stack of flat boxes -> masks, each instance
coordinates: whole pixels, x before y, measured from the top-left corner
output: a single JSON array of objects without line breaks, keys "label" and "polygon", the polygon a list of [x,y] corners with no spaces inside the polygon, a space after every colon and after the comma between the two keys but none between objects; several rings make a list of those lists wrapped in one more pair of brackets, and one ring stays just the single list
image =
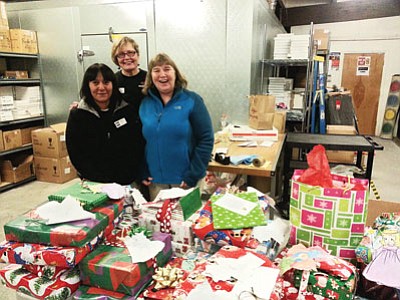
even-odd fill
[{"label": "stack of flat boxes", "polygon": [[43,107],[41,99],[40,86],[14,86],[15,94],[14,107],[12,111],[13,117],[15,119],[29,118],[33,117],[42,116],[43,114]]},{"label": "stack of flat boxes", "polygon": [[65,133],[66,123],[58,123],[60,124],[55,124],[48,127],[32,131],[32,139],[34,158],[34,165],[37,179],[41,181],[59,183],[63,183],[76,177],[76,171],[69,158],[65,141]]}]

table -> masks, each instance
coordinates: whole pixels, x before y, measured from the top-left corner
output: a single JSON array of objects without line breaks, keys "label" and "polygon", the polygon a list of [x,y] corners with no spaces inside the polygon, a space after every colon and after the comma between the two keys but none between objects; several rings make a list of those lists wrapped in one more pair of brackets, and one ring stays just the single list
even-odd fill
[{"label": "table", "polygon": [[236,165],[224,165],[219,163],[214,160],[208,164],[208,171],[224,172],[229,173],[253,176],[260,178],[271,178],[271,197],[275,197],[277,193],[277,171],[279,162],[282,156],[282,150],[286,134],[278,134],[278,140],[270,147],[263,147],[259,146],[255,147],[238,147],[242,142],[216,143],[213,151],[214,155],[217,148],[226,147],[228,148],[227,156],[244,155],[257,155],[265,159],[266,163],[260,167],[256,167],[252,165],[246,165],[242,164]]},{"label": "table", "polygon": [[[293,167],[291,167],[292,162],[296,161],[293,157],[292,153],[294,148],[297,148],[301,150],[311,150],[316,145],[320,144],[324,146],[326,150],[344,150],[357,152],[357,157],[355,165],[362,170],[362,156],[363,152],[368,152],[366,167],[364,177],[371,180],[372,171],[375,148],[374,144],[369,140],[371,139],[361,135],[341,135],[331,134],[327,135],[323,134],[314,134],[306,133],[292,132],[287,134],[287,137],[285,142],[284,161],[284,168],[283,172],[284,180],[283,184],[284,186],[283,199],[288,205],[289,197],[289,184]],[[308,168],[306,164],[303,168]]]}]

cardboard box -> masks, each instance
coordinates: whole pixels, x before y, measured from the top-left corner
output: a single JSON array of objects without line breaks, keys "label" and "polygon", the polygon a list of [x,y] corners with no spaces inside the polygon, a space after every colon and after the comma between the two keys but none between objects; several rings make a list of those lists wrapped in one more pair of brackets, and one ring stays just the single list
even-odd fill
[{"label": "cardboard box", "polygon": [[31,132],[34,130],[42,128],[42,126],[35,126],[33,127],[23,128],[19,129],[21,130],[21,135],[22,145],[30,144],[32,143],[32,139]]},{"label": "cardboard box", "polygon": [[10,29],[10,33],[11,43],[12,52],[23,53],[36,54],[38,53],[37,40],[36,33],[35,31],[20,29]]},{"label": "cardboard box", "polygon": [[275,113],[273,127],[277,129],[278,131],[278,133],[285,133],[286,127],[286,111],[280,110],[276,110]]},{"label": "cardboard box", "polygon": [[29,78],[28,73],[28,71],[24,70],[19,71],[17,70],[15,71],[5,71],[5,72],[4,76],[9,79],[27,79]]},{"label": "cardboard box", "polygon": [[317,49],[320,50],[328,50],[329,48],[329,39],[330,34],[329,30],[325,29],[315,29],[314,32],[314,43],[317,44]]},{"label": "cardboard box", "polygon": [[6,8],[6,2],[4,1],[0,1],[0,26],[3,28],[8,28],[9,25],[8,20]]},{"label": "cardboard box", "polygon": [[4,150],[8,150],[18,148],[22,146],[22,139],[21,132],[20,128],[15,130],[3,131],[3,136]]},{"label": "cardboard box", "polygon": [[12,51],[11,42],[10,33],[8,29],[0,28],[0,51],[3,52],[10,52]]},{"label": "cardboard box", "polygon": [[70,160],[68,156],[61,158],[52,158],[34,156],[34,163],[37,180],[47,182],[59,183],[63,183],[71,180],[77,177],[77,173]]},{"label": "cardboard box", "polygon": [[400,212],[400,202],[396,202],[386,201],[381,200],[369,199],[367,209],[366,226],[372,226],[376,218],[379,217],[382,213],[391,212]]},{"label": "cardboard box", "polygon": [[19,155],[10,160],[4,160],[1,165],[1,174],[2,180],[7,182],[16,183],[28,178],[34,175],[33,162],[33,155]]},{"label": "cardboard box", "polygon": [[[327,150],[326,150],[326,154],[329,162],[340,163],[344,163],[353,164],[355,159],[355,153],[352,151]],[[334,134],[351,135],[355,135],[358,133],[357,132],[354,126],[340,125],[327,125],[327,134]]]},{"label": "cardboard box", "polygon": [[60,123],[49,126],[51,127],[43,128],[32,131],[32,136],[33,152],[35,156],[46,157],[59,158],[67,156],[68,154],[65,141],[65,135],[66,123]]},{"label": "cardboard box", "polygon": [[15,100],[19,101],[20,100],[36,101],[36,102],[41,100],[40,87],[38,86],[15,86]]},{"label": "cardboard box", "polygon": [[3,131],[1,129],[0,131],[0,151],[4,151],[5,150],[4,147],[3,135]]}]

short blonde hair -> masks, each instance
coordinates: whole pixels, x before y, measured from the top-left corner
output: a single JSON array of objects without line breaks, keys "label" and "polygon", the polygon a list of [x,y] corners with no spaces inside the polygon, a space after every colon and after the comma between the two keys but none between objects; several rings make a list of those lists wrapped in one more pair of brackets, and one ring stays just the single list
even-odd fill
[{"label": "short blonde hair", "polygon": [[155,86],[152,80],[152,75],[151,75],[153,67],[164,65],[170,65],[175,71],[176,79],[175,84],[175,88],[186,88],[188,84],[186,78],[182,75],[174,61],[166,54],[164,53],[158,53],[150,62],[148,68],[148,72],[146,76],[145,84],[143,90],[142,89],[143,94],[147,95],[148,94],[148,90]]},{"label": "short blonde hair", "polygon": [[119,66],[117,56],[120,49],[122,47],[128,44],[131,44],[136,52],[137,52],[137,55],[139,55],[139,46],[132,38],[128,37],[124,36],[126,37],[123,37],[119,40],[114,43],[112,47],[111,54],[111,58],[114,63],[118,66]]}]

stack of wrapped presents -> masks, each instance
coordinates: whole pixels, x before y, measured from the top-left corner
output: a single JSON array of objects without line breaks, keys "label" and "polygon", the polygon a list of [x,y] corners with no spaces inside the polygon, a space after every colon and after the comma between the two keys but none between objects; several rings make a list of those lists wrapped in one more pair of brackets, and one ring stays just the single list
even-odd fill
[{"label": "stack of wrapped presents", "polygon": [[[221,300],[244,299],[336,299],[341,300],[352,299],[357,295],[369,299],[398,299],[400,286],[400,208],[393,203],[369,199],[369,180],[333,174],[327,169],[310,167],[306,170],[295,170],[291,183],[289,220],[283,219],[275,208],[273,199],[251,187],[239,189],[230,186],[217,188],[208,198],[202,199],[199,188],[162,190],[153,202],[147,202],[138,196],[138,190],[113,184],[101,184],[90,182],[77,183],[48,197],[49,201],[4,225],[6,240],[0,244],[1,261],[5,263],[0,270],[1,281],[5,286],[34,299],[82,299],[102,300],[111,299],[170,300],[216,299]],[[127,203],[132,203],[133,209],[128,209]]]}]

